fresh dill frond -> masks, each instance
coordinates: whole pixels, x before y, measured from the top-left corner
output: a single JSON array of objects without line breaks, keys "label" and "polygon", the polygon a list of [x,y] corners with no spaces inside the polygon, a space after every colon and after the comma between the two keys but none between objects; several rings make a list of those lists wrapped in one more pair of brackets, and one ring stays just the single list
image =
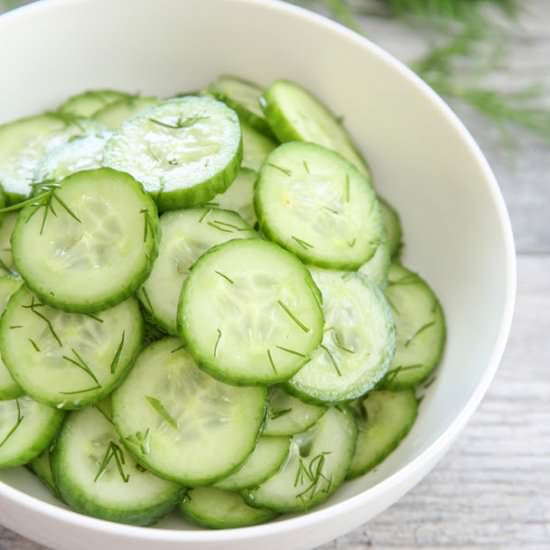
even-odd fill
[{"label": "fresh dill frond", "polygon": [[[537,86],[527,85],[515,92],[503,92],[486,85],[483,79],[497,71],[513,40],[512,30],[517,28],[515,22],[520,15],[522,6],[518,0],[303,0],[294,2],[308,8],[323,12],[345,25],[361,33],[361,18],[372,16],[391,18],[415,30],[427,43],[428,51],[424,56],[412,63],[412,68],[439,94],[451,100],[456,100],[471,107],[496,125],[507,139],[512,128],[521,127],[550,142],[550,110],[543,104],[544,92]],[[509,21],[510,25],[500,25],[504,21]]]},{"label": "fresh dill frond", "polygon": [[507,14],[511,16],[515,16],[519,8],[519,4],[517,0],[384,0],[384,2],[393,15],[400,16],[412,15],[419,16],[427,16],[452,19],[463,19],[472,17],[481,13],[481,9],[487,6],[493,6],[500,9]]}]

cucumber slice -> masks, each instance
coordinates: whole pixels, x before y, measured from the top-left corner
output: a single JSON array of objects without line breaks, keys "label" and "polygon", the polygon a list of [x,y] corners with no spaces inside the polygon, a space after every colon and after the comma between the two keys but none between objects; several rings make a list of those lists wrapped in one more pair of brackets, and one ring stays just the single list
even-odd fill
[{"label": "cucumber slice", "polygon": [[17,214],[12,212],[4,214],[0,226],[0,265],[5,274],[13,274],[15,267],[13,261],[11,247],[11,237],[17,218]]},{"label": "cucumber slice", "polygon": [[249,225],[254,226],[257,221],[253,205],[254,187],[257,176],[257,173],[252,170],[245,168],[241,168],[240,172],[235,180],[225,192],[215,197],[209,204],[220,208],[237,212]]},{"label": "cucumber slice", "polygon": [[265,413],[266,391],[261,388],[247,388],[231,386],[219,382],[200,370],[176,338],[166,338],[151,345],[142,352],[126,381],[113,395],[113,419],[124,443],[142,464],[162,477],[193,486],[210,484],[228,475],[242,464],[253,450]]},{"label": "cucumber slice", "polygon": [[94,119],[112,131],[119,131],[125,121],[130,119],[139,114],[146,109],[156,104],[160,101],[157,97],[137,96],[131,96],[131,97],[119,99],[103,108],[94,114]]},{"label": "cucumber slice", "polygon": [[45,303],[68,311],[83,312],[94,312],[119,303],[132,294],[146,280],[157,252],[158,222],[155,204],[130,175],[104,168],[97,170],[77,173],[65,179],[61,188],[53,185],[45,192],[35,198],[20,212],[12,239],[12,251],[15,264],[27,284]]},{"label": "cucumber slice", "polygon": [[160,219],[160,227],[161,237],[159,247],[159,255],[147,280],[138,292],[138,296],[150,317],[166,331],[172,334],[177,334],[176,323],[178,301],[182,285],[195,261],[212,246],[234,239],[253,238],[257,236],[252,227],[246,224],[239,215],[234,212],[209,208],[198,208],[164,213]]},{"label": "cucumber slice", "polygon": [[114,90],[91,90],[80,93],[70,97],[59,107],[59,111],[64,114],[86,118],[91,117],[101,109],[114,102],[121,99],[126,99],[130,97],[127,93]]},{"label": "cucumber slice", "polygon": [[75,137],[88,132],[89,126],[85,121],[52,113],[25,118],[0,126],[0,179],[9,203],[19,202],[31,194],[35,174],[38,164],[51,150]]},{"label": "cucumber slice", "polygon": [[180,334],[198,363],[214,377],[236,384],[271,384],[288,379],[300,369],[322,338],[323,316],[318,302],[319,294],[308,271],[297,258],[272,243],[258,239],[232,240],[213,248],[202,256],[194,265],[182,288],[178,313],[178,326]]},{"label": "cucumber slice", "polygon": [[51,465],[51,454],[49,449],[46,449],[37,457],[29,463],[30,469],[48,488],[56,497],[60,498],[59,492],[56,485]]},{"label": "cucumber slice", "polygon": [[14,467],[25,464],[38,456],[46,449],[57,432],[63,419],[63,412],[39,403],[27,396],[23,396],[12,400],[0,401],[0,468]]},{"label": "cucumber slice", "polygon": [[306,403],[282,390],[279,386],[274,386],[269,389],[268,411],[263,431],[263,435],[268,436],[287,436],[296,434],[305,431],[319,420],[326,410],[326,408],[322,406]]},{"label": "cucumber slice", "polygon": [[[0,358],[0,400],[8,400],[16,398],[23,394],[22,390],[10,374],[1,357]],[[0,277],[0,316],[2,315],[10,298],[18,289],[21,285],[23,281],[10,277]]]},{"label": "cucumber slice", "polygon": [[354,455],[347,475],[348,479],[352,479],[369,471],[381,462],[395,449],[410,430],[416,418],[418,403],[413,390],[406,390],[395,392],[384,390],[377,390],[369,393],[366,397],[359,400],[354,404],[358,429],[358,437]]},{"label": "cucumber slice", "polygon": [[290,439],[287,437],[261,437],[257,442],[254,450],[241,467],[235,472],[215,484],[216,488],[232,491],[239,491],[248,488],[252,488],[257,486],[269,478],[277,472],[287,457],[289,452]]},{"label": "cucumber slice", "polygon": [[37,400],[62,409],[75,409],[97,401],[110,393],[124,378],[141,347],[143,328],[143,323],[137,302],[133,297],[114,307],[91,315],[68,313],[52,308],[40,302],[26,287],[22,287],[11,298],[0,322],[0,344],[4,361],[12,376],[25,392]]},{"label": "cucumber slice", "polygon": [[146,191],[154,195],[160,210],[170,210],[203,204],[227,189],[237,175],[242,157],[242,143],[238,115],[224,104],[209,97],[188,96],[162,102],[124,124],[121,130],[108,142],[105,154],[105,164],[112,167],[129,173],[142,183]]},{"label": "cucumber slice", "polygon": [[[4,212],[4,208],[6,205],[6,195],[2,187],[0,181],[0,226],[3,222],[3,220],[6,213]],[[0,270],[3,270],[3,268],[0,264]]]},{"label": "cucumber slice", "polygon": [[286,80],[278,80],[267,89],[260,100],[265,116],[277,138],[282,142],[299,141],[314,143],[335,151],[351,163],[362,173],[368,177],[369,173],[368,166],[355,147],[348,133],[329,109],[308,91],[297,84]]},{"label": "cucumber slice", "polygon": [[104,150],[106,144],[111,134],[98,128],[96,131],[91,131],[66,143],[58,146],[52,150],[48,154],[37,167],[35,175],[35,181],[39,182],[46,181],[60,181],[68,176],[81,171],[96,169],[102,167]]},{"label": "cucumber slice", "polygon": [[360,274],[329,271],[312,270],[313,279],[322,293],[325,324],[323,341],[320,347],[311,355],[310,360],[287,384],[288,390],[306,398],[321,402],[335,402],[353,399],[362,395],[373,387],[385,374],[393,358],[395,350],[395,327],[390,308],[381,290]]},{"label": "cucumber slice", "polygon": [[154,523],[174,508],[180,499],[183,491],[179,485],[159,478],[141,468],[124,448],[114,427],[106,415],[102,414],[97,408],[92,407],[70,414],[57,440],[52,457],[52,465],[57,486],[64,501],[76,511],[108,520],[137,525],[149,525]]},{"label": "cucumber slice", "polygon": [[293,437],[289,457],[281,470],[257,488],[243,491],[243,496],[250,506],[264,507],[281,513],[305,511],[327,499],[343,483],[354,452],[357,430],[352,414],[346,409],[333,407],[329,409],[311,429]]},{"label": "cucumber slice", "polygon": [[387,239],[380,243],[375,253],[370,260],[361,266],[358,271],[369,279],[373,283],[378,285],[383,288],[386,286],[391,262],[391,254]]},{"label": "cucumber slice", "polygon": [[223,101],[230,107],[235,110],[243,121],[259,132],[267,136],[271,136],[272,132],[268,122],[265,117],[260,104],[260,98],[263,91],[258,85],[250,81],[231,75],[223,75],[209,85],[208,92],[212,93],[214,96]]},{"label": "cucumber slice", "polygon": [[400,218],[397,212],[388,202],[383,199],[379,198],[381,210],[382,219],[386,234],[391,257],[397,257],[402,247],[402,230]]},{"label": "cucumber slice", "polygon": [[243,143],[243,154],[242,165],[258,172],[266,157],[278,146],[274,140],[259,132],[241,120],[241,127]]},{"label": "cucumber slice", "polygon": [[257,508],[249,506],[239,494],[233,493],[215,488],[203,487],[189,490],[180,507],[185,517],[202,526],[217,529],[228,529],[255,525],[266,522],[274,518],[276,514],[270,510]]},{"label": "cucumber slice", "polygon": [[392,309],[396,324],[397,344],[395,356],[383,382],[384,389],[403,389],[415,386],[426,380],[439,363],[443,353],[446,335],[446,329],[443,311],[437,298],[427,283],[417,274],[410,271],[398,264],[392,264],[389,275],[389,281],[384,293]]},{"label": "cucumber slice", "polygon": [[262,167],[256,186],[255,207],[261,230],[272,240],[291,251],[307,263],[334,269],[355,270],[372,257],[383,238],[383,227],[376,195],[369,183],[354,167],[337,154],[315,144],[294,142],[281,145],[269,155]]}]

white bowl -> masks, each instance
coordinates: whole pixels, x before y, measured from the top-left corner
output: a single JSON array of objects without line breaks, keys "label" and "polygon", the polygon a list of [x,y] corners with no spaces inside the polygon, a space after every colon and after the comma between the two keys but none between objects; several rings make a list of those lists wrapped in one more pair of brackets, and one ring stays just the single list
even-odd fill
[{"label": "white bowl", "polygon": [[444,361],[421,408],[418,421],[405,441],[375,472],[345,485],[324,505],[310,513],[251,528],[222,531],[203,531],[184,524],[176,515],[154,528],[130,527],[82,516],[65,509],[24,469],[0,472],[0,523],[32,539],[61,550],[163,550],[181,548],[228,550],[309,549],[356,527],[391,505],[426,475],[447,450],[478,405],[496,371],[509,332],[515,295],[515,260],[511,228],[503,200],[491,170],[471,136],[442,100],[404,66],[367,40],[326,19],[287,4],[255,0],[53,0],[18,10],[0,17],[0,122],[53,107],[67,96],[87,88],[111,87],[162,95],[200,87],[222,72],[235,73],[266,84],[279,77],[295,79],[318,94],[345,122],[371,164],[377,189],[400,210],[406,242],[404,264],[420,271],[434,287],[443,304],[448,322],[448,341]]}]

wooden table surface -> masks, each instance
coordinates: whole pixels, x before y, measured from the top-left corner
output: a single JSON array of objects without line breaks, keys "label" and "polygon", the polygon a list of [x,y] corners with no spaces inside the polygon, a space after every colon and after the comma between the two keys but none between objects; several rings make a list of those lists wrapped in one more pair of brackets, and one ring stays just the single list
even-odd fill
[{"label": "wooden table surface", "polygon": [[[480,408],[453,448],[428,477],[400,501],[368,524],[317,550],[410,549],[420,548],[550,550],[550,146],[522,131],[514,132],[514,149],[511,153],[503,148],[500,135],[491,124],[475,113],[457,105],[453,105],[483,149],[497,175],[512,218],[518,254],[519,284],[516,312],[510,340],[499,371]],[[509,90],[532,79],[545,80],[550,90],[550,5],[548,0],[529,0],[524,2],[526,12],[521,23],[528,40],[519,37],[508,67],[494,78],[493,84],[503,90]],[[365,32],[374,40],[403,60],[410,60],[423,48],[413,32],[391,22],[370,19],[364,22]],[[41,550],[42,547],[0,527],[0,550]]]}]

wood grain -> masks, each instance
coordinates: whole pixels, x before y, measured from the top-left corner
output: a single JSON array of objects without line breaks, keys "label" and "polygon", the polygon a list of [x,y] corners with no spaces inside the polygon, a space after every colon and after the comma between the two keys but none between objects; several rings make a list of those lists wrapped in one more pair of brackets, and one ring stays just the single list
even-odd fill
[{"label": "wood grain", "polygon": [[[397,504],[368,524],[317,550],[410,549],[485,549],[550,550],[550,222],[550,146],[520,131],[515,132],[515,146],[512,154],[503,149],[499,132],[478,114],[457,105],[453,105],[483,149],[497,175],[512,217],[519,256],[519,287],[517,307],[512,333],[503,362],[492,386],[482,405],[452,450],[427,478]],[[509,65],[493,78],[492,84],[502,90],[512,90],[532,79],[550,81],[550,8],[547,0],[525,1],[522,26],[529,39],[518,36]],[[406,62],[422,53],[422,43],[413,32],[388,21],[370,19],[363,21],[367,35]],[[0,550],[39,550],[43,548],[0,527]]]}]

